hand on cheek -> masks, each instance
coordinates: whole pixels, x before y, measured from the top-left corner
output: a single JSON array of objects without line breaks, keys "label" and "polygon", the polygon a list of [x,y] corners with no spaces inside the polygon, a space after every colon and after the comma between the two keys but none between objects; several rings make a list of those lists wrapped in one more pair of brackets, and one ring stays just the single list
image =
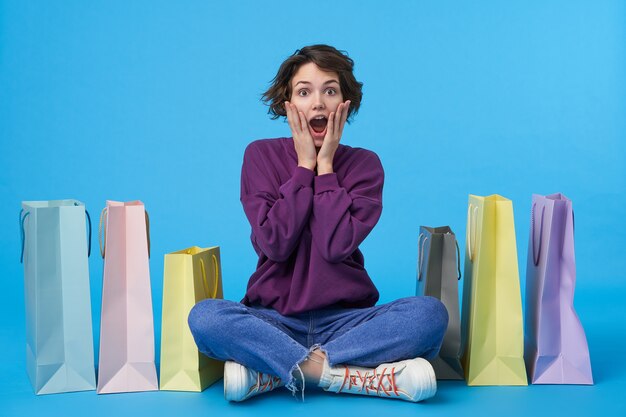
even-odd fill
[{"label": "hand on cheek", "polygon": [[329,116],[327,130],[322,147],[317,155],[318,175],[333,172],[332,164],[334,156],[339,144],[347,117],[350,104],[350,100],[346,100],[344,103],[340,103],[335,112],[331,112]]},{"label": "hand on cheek", "polygon": [[308,123],[304,114],[298,111],[297,107],[286,100],[285,104],[285,108],[288,122],[293,136],[295,149],[298,157],[298,165],[314,171],[316,164],[316,151],[313,139],[310,134]]}]

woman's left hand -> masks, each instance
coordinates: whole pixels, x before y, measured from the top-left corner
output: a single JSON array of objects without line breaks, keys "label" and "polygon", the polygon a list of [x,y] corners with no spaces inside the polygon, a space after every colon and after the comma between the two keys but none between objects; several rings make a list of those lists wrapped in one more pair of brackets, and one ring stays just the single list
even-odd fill
[{"label": "woman's left hand", "polygon": [[340,103],[335,112],[330,113],[327,127],[327,131],[321,148],[317,155],[317,171],[319,175],[333,172],[333,159],[339,144],[347,117],[350,104],[350,100],[346,100],[344,103]]}]

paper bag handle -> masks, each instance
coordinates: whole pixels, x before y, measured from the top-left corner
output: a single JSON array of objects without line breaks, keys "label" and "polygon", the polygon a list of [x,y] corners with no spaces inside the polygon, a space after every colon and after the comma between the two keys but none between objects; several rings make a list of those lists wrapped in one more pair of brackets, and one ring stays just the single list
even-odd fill
[{"label": "paper bag handle", "polygon": [[[108,211],[106,206],[101,212],[99,223],[99,246],[102,259],[105,258],[106,238],[106,224],[108,215]],[[104,228],[102,227],[104,223]]]},{"label": "paper bag handle", "polygon": [[[422,233],[420,233],[418,243],[418,252],[419,256],[418,269],[418,281],[420,281],[422,276],[423,254],[423,248],[427,239],[429,239]],[[460,251],[458,243],[456,239],[455,240],[456,251],[457,257],[456,255],[457,261],[457,269],[458,273],[457,280],[461,280],[460,259]]]},{"label": "paper bag handle", "polygon": [[545,208],[545,204],[542,208],[541,216],[540,227],[539,241],[537,251],[535,247],[536,246],[535,241],[535,211],[536,203],[533,204],[531,211],[531,226],[532,230],[531,235],[532,242],[533,262],[536,267],[539,263],[542,246],[543,231]]},{"label": "paper bag handle", "polygon": [[86,218],[86,219],[88,223],[88,257],[90,257],[91,250],[92,230],[92,224],[90,216],[87,210],[85,208]]},{"label": "paper bag handle", "polygon": [[456,239],[455,238],[455,243],[457,255],[457,264],[458,276],[457,280],[459,280],[461,279],[460,260],[460,251],[458,243]]},{"label": "paper bag handle", "polygon": [[[25,247],[25,233],[24,224],[27,216],[30,215],[30,212],[26,212],[23,216],[24,210],[23,208],[20,212],[20,221],[21,243],[21,248],[20,263],[23,263],[23,259]],[[85,209],[87,224],[88,222],[88,241],[87,239],[88,247],[88,257],[90,256],[91,250],[92,229],[92,225],[90,216],[87,210]],[[74,206],[79,206],[76,202]]]},{"label": "paper bag handle", "polygon": [[[108,211],[106,207],[101,212],[99,227],[99,243],[100,251],[102,258],[105,258],[106,236],[106,223],[108,219]],[[150,238],[150,228],[148,212],[145,210],[145,219],[146,225],[147,241],[148,257],[150,258],[151,249]],[[90,237],[91,235],[91,222],[90,224]],[[104,223],[104,228],[102,227]]]},{"label": "paper bag handle", "polygon": [[25,246],[25,232],[24,225],[26,218],[30,215],[29,211],[24,213],[24,209],[21,209],[20,212],[19,222],[20,228],[21,246],[20,263],[23,263],[24,254]]},{"label": "paper bag handle", "polygon": [[146,230],[147,240],[147,244],[148,256],[150,259],[151,253],[151,249],[150,230],[150,225],[149,216],[147,210],[146,211],[144,207],[145,216]]},{"label": "paper bag handle", "polygon": [[[470,261],[474,260],[475,253],[476,235],[477,220],[476,220],[478,208],[477,206],[475,207],[470,203],[468,207],[468,218],[469,224],[467,228],[466,238],[467,240],[468,253]],[[472,244],[472,234],[474,238],[474,242]],[[473,221],[471,220],[473,216]],[[473,228],[473,233],[471,232]],[[474,216],[471,214],[474,213]]]},{"label": "paper bag handle", "polygon": [[219,276],[219,270],[217,260],[215,255],[212,255],[213,262],[214,266],[215,275],[214,290],[212,296],[209,296],[209,288],[207,280],[207,276],[204,261],[200,259],[201,268],[203,277],[203,284],[205,296],[208,298],[215,299],[217,295],[218,290]]},{"label": "paper bag handle", "polygon": [[[86,215],[86,219],[88,223],[88,242],[87,240],[88,246],[88,257],[90,257],[91,249],[92,228],[91,219],[86,207],[84,208]],[[79,206],[79,202],[74,202],[74,206]]]},{"label": "paper bag handle", "polygon": [[422,277],[423,268],[423,252],[424,246],[426,242],[429,239],[422,233],[420,233],[418,241],[418,281],[420,281]]}]

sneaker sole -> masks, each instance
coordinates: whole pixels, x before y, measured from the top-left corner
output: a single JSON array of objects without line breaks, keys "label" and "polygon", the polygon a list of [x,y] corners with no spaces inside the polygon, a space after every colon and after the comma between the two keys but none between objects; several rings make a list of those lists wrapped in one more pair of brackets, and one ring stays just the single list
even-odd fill
[{"label": "sneaker sole", "polygon": [[242,365],[239,364],[233,361],[226,361],[224,365],[224,398],[229,401],[242,401],[241,395],[242,394],[234,391],[237,391],[236,387],[242,387]]},{"label": "sneaker sole", "polygon": [[416,402],[422,401],[432,397],[436,394],[437,388],[437,382],[435,373],[433,368],[431,364],[426,360],[422,358],[417,358],[413,360],[419,368],[424,388],[421,392],[419,396],[414,399],[415,403]]}]

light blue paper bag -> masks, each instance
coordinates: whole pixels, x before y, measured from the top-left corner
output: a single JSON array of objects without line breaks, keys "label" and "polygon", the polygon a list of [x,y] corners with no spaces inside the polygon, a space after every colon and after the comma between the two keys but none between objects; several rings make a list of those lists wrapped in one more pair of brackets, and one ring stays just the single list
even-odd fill
[{"label": "light blue paper bag", "polygon": [[[23,201],[20,216],[22,244],[21,259],[24,265],[25,304],[26,310],[27,371],[36,394],[43,394],[89,390],[95,389],[95,374],[88,262],[91,237],[91,223],[83,203],[75,200],[57,200],[53,201]],[[90,224],[87,238],[86,223]]]}]

